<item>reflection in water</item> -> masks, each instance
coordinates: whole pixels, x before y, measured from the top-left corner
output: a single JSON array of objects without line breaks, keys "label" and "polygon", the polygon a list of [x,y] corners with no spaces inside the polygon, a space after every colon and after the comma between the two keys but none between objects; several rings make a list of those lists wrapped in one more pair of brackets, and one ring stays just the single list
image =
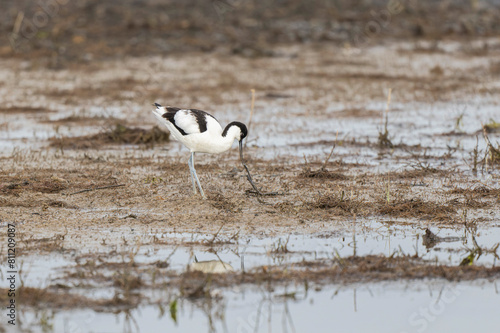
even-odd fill
[{"label": "reflection in water", "polygon": [[[260,281],[247,285],[235,284],[224,289],[214,289],[209,280],[220,278],[219,274],[209,274],[204,282],[173,287],[164,283],[167,275],[185,271],[189,267],[194,270],[212,273],[220,269],[227,270],[248,267],[248,271],[266,264],[275,265],[284,270],[303,261],[338,262],[341,266],[346,256],[387,255],[415,253],[419,258],[455,265],[497,265],[499,228],[480,229],[470,228],[440,228],[438,234],[412,226],[387,222],[359,221],[354,219],[346,223],[346,234],[326,233],[306,236],[293,234],[279,237],[239,239],[229,244],[212,245],[207,252],[205,242],[192,242],[190,246],[176,248],[165,246],[154,252],[147,247],[134,252],[134,267],[122,262],[120,271],[112,268],[111,273],[116,279],[126,272],[146,283],[131,293],[141,292],[141,301],[128,308],[115,305],[116,314],[108,312],[97,312],[87,309],[46,313],[26,310],[19,321],[23,330],[37,332],[80,332],[95,331],[144,332],[157,331],[159,326],[173,332],[195,331],[200,332],[302,332],[313,323],[328,333],[333,325],[344,328],[354,326],[353,330],[372,331],[373,327],[364,327],[361,322],[391,321],[397,315],[407,320],[399,323],[402,331],[412,332],[424,327],[433,327],[438,320],[425,318],[439,318],[441,309],[446,307],[446,312],[461,319],[471,313],[466,304],[479,304],[480,315],[488,314],[500,304],[496,282],[472,286],[468,283],[459,284],[460,288],[454,284],[440,281],[422,282],[409,281],[385,283],[367,282],[363,284],[326,286],[306,281],[283,285]],[[27,281],[28,286],[41,276],[37,273],[44,258],[35,255]],[[104,266],[87,265],[83,263],[78,269],[90,269],[92,274],[82,274],[86,278],[108,274]],[[150,291],[146,271],[154,270]],[[426,251],[419,253],[420,234]],[[426,317],[429,310],[433,317]],[[420,312],[421,305],[426,312]],[[394,308],[394,303],[402,306]],[[158,267],[157,262],[165,263]],[[195,261],[189,265],[193,257]]]},{"label": "reflection in water", "polygon": [[197,261],[189,265],[188,268],[191,271],[197,271],[209,274],[218,274],[223,273],[230,272],[234,271],[233,267],[229,264],[219,260],[210,260],[206,261]]},{"label": "reflection in water", "polygon": [[[495,266],[496,262],[499,258],[497,251],[499,247],[500,243],[492,244],[491,247],[484,246],[480,246],[477,241],[478,232],[477,227],[472,228],[468,227],[464,227],[464,236],[452,236],[440,237],[427,228],[422,238],[422,243],[427,249],[429,251],[437,245],[441,243],[449,243],[462,242],[462,250],[465,251],[465,257],[463,257],[459,263],[460,266],[467,266],[475,263],[484,255],[492,255],[487,258],[487,262]],[[473,246],[467,245],[469,243]]]},{"label": "reflection in water", "polygon": [[427,228],[424,235],[422,236],[423,244],[427,249],[431,249],[432,248],[437,244],[443,242],[457,242],[465,239],[465,237],[440,237],[435,234],[429,229]]},{"label": "reflection in water", "polygon": [[[290,303],[297,304],[306,300],[308,294],[306,285],[303,290],[300,288],[290,292],[287,286],[279,292],[276,292],[274,288],[269,284],[265,288],[259,292],[260,298],[255,304],[256,311],[251,313],[246,317],[240,319],[236,328],[236,332],[260,332],[265,331],[272,332],[276,322],[280,321],[281,327],[280,331],[287,332],[296,332],[292,313],[290,309]],[[273,315],[276,313],[280,315],[275,319]]]},{"label": "reflection in water", "polygon": [[307,332],[314,328],[314,332],[331,332],[333,327],[339,331],[406,332],[479,331],[489,331],[500,324],[500,318],[497,314],[500,298],[496,281],[490,282],[484,281],[455,283],[444,281],[392,281],[380,283],[367,283],[351,285],[289,285],[282,287],[263,282],[260,286],[240,286],[212,292],[219,297],[188,299],[178,299],[177,321],[173,320],[167,309],[169,303],[142,306],[117,313],[97,312],[87,310],[39,312],[23,311],[21,329],[27,332],[187,332],[234,332],[238,333],[255,332]]},{"label": "reflection in water", "polygon": [[122,311],[122,315],[123,314],[125,318],[124,319],[123,332],[126,333],[140,332],[140,328],[138,324],[133,315],[133,313],[131,309],[127,309]]},{"label": "reflection in water", "polygon": [[[217,332],[217,327],[220,326],[224,332],[228,332],[227,327],[225,320],[226,306],[226,301],[221,297],[219,298],[204,298],[200,300],[194,301],[195,306],[202,310],[202,311],[206,317],[208,325],[207,333],[213,333]],[[219,325],[216,324],[219,323]]]}]

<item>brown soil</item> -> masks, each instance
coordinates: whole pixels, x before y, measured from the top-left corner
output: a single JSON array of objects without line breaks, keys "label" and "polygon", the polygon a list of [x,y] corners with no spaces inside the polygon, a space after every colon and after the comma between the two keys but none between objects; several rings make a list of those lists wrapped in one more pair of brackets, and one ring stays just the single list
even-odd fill
[{"label": "brown soil", "polygon": [[[43,10],[28,0],[17,1],[9,0],[4,5],[6,15],[0,24],[0,56],[36,58],[37,62],[60,68],[76,61],[90,62],[96,59],[109,59],[118,55],[140,56],[193,51],[216,52],[221,50],[225,52],[246,57],[278,57],[282,54],[273,50],[272,44],[327,43],[357,47],[373,43],[385,38],[394,38],[422,40],[436,40],[444,38],[473,38],[479,36],[494,36],[500,32],[500,8],[485,2],[477,3],[464,0],[445,3],[433,2],[400,2],[372,1],[366,2],[342,0],[333,2],[320,0],[308,1],[293,0],[260,2],[256,1],[235,2],[211,1],[204,3],[177,0],[166,3],[148,0],[136,1],[128,0],[117,3],[105,3],[95,0],[88,0],[83,3],[68,2],[57,7],[56,13],[52,13],[47,21],[37,27],[34,23],[36,13]],[[488,48],[470,48],[469,52],[475,55],[488,52]],[[422,52],[440,52],[439,46],[422,47]],[[24,19],[20,25],[15,27],[21,11]],[[395,80],[408,80],[406,76],[395,76]],[[492,64],[492,69],[499,68],[497,62]],[[442,75],[440,71],[433,69],[432,73]]]}]

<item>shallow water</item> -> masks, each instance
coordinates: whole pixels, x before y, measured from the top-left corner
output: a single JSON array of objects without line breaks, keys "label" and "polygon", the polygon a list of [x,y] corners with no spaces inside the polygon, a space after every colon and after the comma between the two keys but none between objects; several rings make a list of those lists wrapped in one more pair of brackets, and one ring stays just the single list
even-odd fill
[{"label": "shallow water", "polygon": [[[368,142],[375,143],[382,128],[381,118],[385,109],[385,103],[374,103],[360,106],[361,110],[380,110],[380,117],[336,117],[336,112],[344,110],[347,106],[342,106],[313,115],[305,114],[302,108],[287,107],[286,113],[278,103],[276,107],[269,101],[265,110],[255,114],[251,131],[247,139],[249,147],[262,148],[255,152],[262,158],[272,159],[278,156],[298,157],[327,156],[338,131],[338,141],[335,156],[344,158],[346,162],[370,163],[378,152],[368,147],[360,147],[344,146],[343,141],[349,141],[355,138],[357,142]],[[482,125],[496,119],[498,112],[498,103],[487,95],[483,99],[427,104],[419,103],[393,104],[394,111],[390,111],[388,127],[391,141],[395,144],[415,145],[428,149],[427,154],[437,158],[452,149],[456,149],[455,158],[460,161],[477,146],[484,151],[486,144],[481,131]],[[0,146],[5,154],[9,154],[13,149],[38,148],[48,145],[45,140],[52,137],[88,135],[103,130],[103,126],[82,126],[75,124],[60,125],[40,123],[40,120],[55,120],[75,115],[75,110],[63,109],[53,113],[13,114],[0,114],[0,123],[8,124],[0,133]],[[93,107],[85,112],[86,117],[124,117],[119,109]],[[229,111],[223,110],[215,114],[224,123],[230,121]],[[145,110],[136,110],[139,115],[150,116],[149,106],[145,106]],[[169,148],[165,153],[170,155],[179,153],[180,147],[173,149]],[[493,142],[499,136],[493,133],[489,135]],[[392,161],[395,168],[403,165]],[[442,135],[453,132],[457,134]]]},{"label": "shallow water", "polygon": [[[442,239],[434,244],[428,244],[424,242],[425,229],[412,224],[398,224],[390,222],[365,221],[367,222],[344,223],[343,230],[324,232],[310,235],[292,234],[273,237],[241,237],[229,244],[217,244],[217,240],[212,246],[196,245],[159,250],[153,254],[146,249],[138,253],[140,258],[153,262],[169,256],[170,268],[182,271],[193,258],[193,253],[199,261],[212,260],[221,260],[229,264],[237,270],[243,268],[248,269],[264,265],[288,265],[304,261],[325,260],[354,255],[360,256],[371,255],[416,255],[426,260],[430,260],[449,265],[457,265],[474,250],[473,236],[465,230],[458,228],[440,228],[435,234]],[[478,229],[474,236],[477,243],[482,249],[490,249],[500,242],[500,226],[491,226]],[[203,243],[212,239],[214,235],[194,234],[178,234],[173,233],[159,235],[178,242],[189,241]],[[488,265],[496,265],[497,261],[493,253],[484,253],[474,263]],[[148,256],[141,257],[143,251],[148,252]],[[220,238],[224,241],[231,236]]]},{"label": "shallow water", "polygon": [[[392,222],[360,221],[356,222],[346,222],[335,230],[308,235],[296,233],[271,237],[242,236],[226,235],[222,234],[211,243],[215,236],[209,234],[187,233],[144,234],[142,239],[147,240],[156,237],[165,243],[161,245],[141,245],[133,260],[141,265],[167,261],[169,269],[180,273],[187,270],[188,265],[196,261],[221,261],[230,265],[237,271],[248,270],[266,265],[285,267],[305,261],[329,261],[339,257],[375,255],[416,255],[425,260],[447,265],[458,266],[475,248],[474,240],[483,251],[480,257],[476,255],[474,265],[496,266],[498,262],[494,252],[488,252],[500,242],[500,224],[486,227],[479,227],[473,235],[462,228],[441,228],[433,230],[440,239],[436,242],[425,242],[425,230],[413,224],[396,224]],[[76,254],[72,252],[68,254],[32,255],[24,256],[19,260],[22,264],[21,275],[25,286],[44,287],[55,281],[64,282],[63,273],[74,270]],[[98,247],[81,251],[83,252],[107,254],[117,248]],[[118,253],[108,257],[107,262],[122,262],[123,257]]]},{"label": "shallow water", "polygon": [[[422,281],[418,282],[390,282],[355,285],[333,285],[317,290],[307,289],[302,285],[266,290],[264,286],[260,288],[239,286],[229,290],[218,290],[218,299],[191,300],[179,300],[174,320],[168,304],[143,306],[126,313],[122,312],[117,314],[96,312],[88,310],[23,312],[24,322],[22,326],[32,328],[33,332],[157,332],[159,327],[168,332],[304,332],[312,330],[316,332],[437,332],[493,332],[500,324],[500,318],[497,314],[500,303],[500,294],[496,282],[481,281],[454,283],[438,281]],[[41,318],[45,318],[46,331],[40,326]]]}]

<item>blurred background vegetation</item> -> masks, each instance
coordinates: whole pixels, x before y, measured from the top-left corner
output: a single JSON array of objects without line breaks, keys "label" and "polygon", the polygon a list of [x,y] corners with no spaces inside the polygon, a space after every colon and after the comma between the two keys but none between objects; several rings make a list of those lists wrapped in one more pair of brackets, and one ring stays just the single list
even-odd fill
[{"label": "blurred background vegetation", "polygon": [[420,1],[412,0],[272,0],[265,1],[247,0],[106,0],[1,0],[0,41],[0,57],[10,57],[35,59],[40,65],[55,68],[61,68],[73,62],[89,62],[99,59],[119,58],[125,56],[164,55],[183,52],[225,52],[249,57],[272,56],[271,46],[301,43],[307,43],[313,47],[318,43],[331,43],[348,48],[357,48],[367,44],[379,43],[385,38],[438,40],[452,38],[475,38],[479,36],[491,36],[500,34],[500,1],[462,0],[447,1],[437,0]]}]

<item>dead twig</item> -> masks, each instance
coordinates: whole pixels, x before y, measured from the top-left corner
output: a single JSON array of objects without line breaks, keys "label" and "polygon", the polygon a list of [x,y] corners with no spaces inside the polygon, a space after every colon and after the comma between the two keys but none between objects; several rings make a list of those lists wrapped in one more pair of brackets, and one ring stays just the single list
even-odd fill
[{"label": "dead twig", "polygon": [[[251,107],[249,119],[248,123],[248,127],[247,128],[249,132],[250,130],[250,129],[252,121],[254,109],[255,97],[255,89],[251,89],[252,98],[251,103]],[[248,137],[247,140],[245,143],[245,149],[248,142]]]},{"label": "dead twig", "polygon": [[[388,116],[389,108],[391,101],[391,96],[392,88],[390,88],[388,94],[387,102],[385,112],[383,115],[382,119],[382,123],[384,128],[384,132],[380,131],[379,130],[379,135],[378,142],[380,147],[382,147],[393,148],[394,146],[390,139],[389,140],[388,123]],[[385,118],[385,123],[384,121]]]},{"label": "dead twig", "polygon": [[221,231],[224,225],[223,223],[218,230],[213,236],[213,237],[210,241],[206,242],[211,245],[213,244]]},{"label": "dead twig", "polygon": [[325,160],[322,167],[321,166],[321,170],[326,170],[326,166],[332,155],[336,147],[338,136],[338,131],[337,129],[336,136],[336,137],[332,148],[330,153],[326,159]]}]

